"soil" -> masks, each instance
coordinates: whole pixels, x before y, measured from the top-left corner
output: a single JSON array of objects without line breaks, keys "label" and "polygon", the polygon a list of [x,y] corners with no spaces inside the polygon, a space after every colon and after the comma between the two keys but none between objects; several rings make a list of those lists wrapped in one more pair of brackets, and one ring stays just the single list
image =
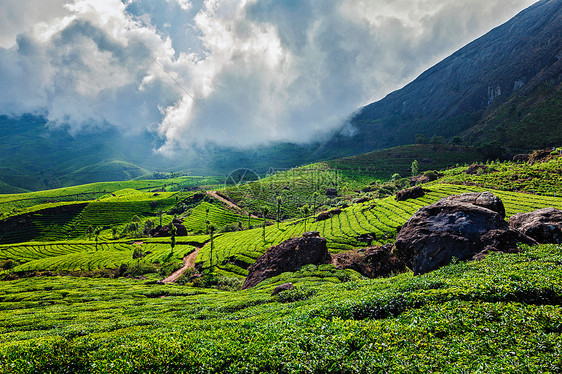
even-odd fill
[{"label": "soil", "polygon": [[[247,216],[247,212],[245,212],[238,206],[231,201],[226,199],[218,194],[217,191],[206,191],[207,194],[212,197],[226,204],[230,207],[239,211],[244,212]],[[260,218],[254,215],[251,215],[252,218]]]},{"label": "soil", "polygon": [[197,256],[199,252],[199,249],[196,249],[188,255],[183,258],[183,263],[184,263],[183,267],[179,269],[166,278],[161,281],[164,283],[175,283],[180,276],[189,268],[190,268],[194,267],[195,261]]}]

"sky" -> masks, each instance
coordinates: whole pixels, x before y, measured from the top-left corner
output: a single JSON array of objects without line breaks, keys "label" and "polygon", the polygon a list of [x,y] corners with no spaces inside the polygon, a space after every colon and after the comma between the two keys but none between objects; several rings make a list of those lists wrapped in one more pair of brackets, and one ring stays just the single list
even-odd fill
[{"label": "sky", "polygon": [[341,126],[353,112],[403,86],[427,69],[459,48],[503,23],[534,2],[530,0],[124,0],[3,0],[0,22],[0,114],[15,116],[29,113],[46,117],[50,128],[65,129],[72,135],[86,134],[114,127],[125,135],[151,134],[162,140],[156,152],[170,154],[208,144],[235,147],[247,147],[280,141],[302,143],[316,140]]}]

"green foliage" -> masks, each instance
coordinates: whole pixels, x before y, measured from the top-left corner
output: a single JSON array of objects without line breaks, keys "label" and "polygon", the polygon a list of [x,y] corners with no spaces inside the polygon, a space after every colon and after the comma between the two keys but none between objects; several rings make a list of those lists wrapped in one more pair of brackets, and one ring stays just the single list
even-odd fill
[{"label": "green foliage", "polygon": [[279,297],[295,302],[281,303],[270,296],[275,284],[266,284],[250,290],[236,292],[149,283],[132,279],[99,279],[64,277],[38,277],[0,282],[0,371],[12,373],[46,372],[137,373],[142,372],[229,373],[292,372],[312,373],[345,372],[560,372],[562,365],[559,352],[562,348],[562,311],[559,306],[562,299],[562,248],[554,244],[525,249],[521,254],[492,254],[480,262],[454,264],[420,277],[404,274],[387,279],[355,280],[345,283],[311,282],[309,277],[292,279],[298,290]]},{"label": "green foliage", "polygon": [[419,164],[417,160],[414,160],[411,165],[411,175],[413,176],[417,176],[419,173]]},{"label": "green foliage", "polygon": [[531,165],[527,163],[504,162],[500,163],[494,162],[489,164],[491,171],[484,174],[472,175],[464,173],[467,167],[460,167],[445,171],[445,177],[438,181],[441,183],[451,183],[499,189],[507,191],[514,191],[553,196],[562,196],[562,157],[557,157],[545,162],[535,163]]},{"label": "green foliage", "polygon": [[293,302],[297,301],[306,300],[314,296],[318,292],[313,289],[309,289],[302,287],[295,287],[294,289],[288,290],[283,291],[276,295],[275,298],[278,302],[285,303]]},{"label": "green foliage", "polygon": [[[225,226],[229,226],[241,222],[248,222],[248,219],[243,215],[235,213],[218,205],[207,202],[202,202],[194,208],[192,210],[185,218],[184,216],[183,224],[189,232],[202,233],[207,232],[207,221],[212,224],[221,231]],[[251,225],[259,224],[261,220],[252,217],[250,220]]]}]

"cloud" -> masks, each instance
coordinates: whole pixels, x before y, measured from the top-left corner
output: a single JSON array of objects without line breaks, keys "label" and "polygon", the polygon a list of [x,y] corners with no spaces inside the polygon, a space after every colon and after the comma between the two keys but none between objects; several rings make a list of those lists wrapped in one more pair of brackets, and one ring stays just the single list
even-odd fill
[{"label": "cloud", "polygon": [[0,113],[15,115],[30,113],[46,115],[52,126],[65,126],[73,135],[112,126],[125,133],[151,132],[163,140],[162,152],[171,152],[208,143],[245,147],[277,141],[305,142],[316,139],[341,125],[346,117],[358,108],[398,88],[450,53],[508,19],[533,1],[527,0],[398,0],[394,1],[372,0],[191,0],[50,0],[41,2],[6,0],[0,22],[0,90],[10,95],[0,95]]}]

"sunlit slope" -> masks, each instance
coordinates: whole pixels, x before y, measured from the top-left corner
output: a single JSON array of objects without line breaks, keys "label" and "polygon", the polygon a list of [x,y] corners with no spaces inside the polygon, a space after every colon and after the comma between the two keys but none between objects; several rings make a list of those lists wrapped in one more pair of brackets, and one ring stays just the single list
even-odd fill
[{"label": "sunlit slope", "polygon": [[287,239],[299,236],[306,231],[317,231],[327,239],[330,251],[337,252],[367,245],[357,240],[359,234],[374,233],[378,239],[372,245],[392,242],[396,235],[397,228],[403,224],[420,208],[435,202],[446,196],[468,192],[488,190],[500,197],[504,203],[508,217],[519,212],[527,212],[537,209],[550,206],[562,209],[562,197],[542,196],[459,185],[437,184],[427,187],[428,193],[421,198],[398,202],[392,197],[379,200],[375,199],[343,209],[341,214],[335,215],[330,219],[316,222],[314,217],[281,223],[279,227],[272,225],[265,228],[265,242],[262,228],[233,233],[228,233],[214,240],[214,249],[211,258],[211,244],[207,244],[200,252],[197,260],[203,263],[204,267],[213,267],[217,272],[245,276],[247,272],[246,268],[251,264],[272,245],[276,245]]}]

